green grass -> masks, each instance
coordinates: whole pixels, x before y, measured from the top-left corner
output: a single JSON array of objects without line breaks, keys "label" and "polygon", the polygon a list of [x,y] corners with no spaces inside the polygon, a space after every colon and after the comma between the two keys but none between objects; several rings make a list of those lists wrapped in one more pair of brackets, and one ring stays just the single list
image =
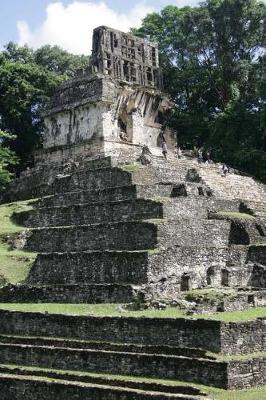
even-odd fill
[{"label": "green grass", "polygon": [[157,197],[153,197],[148,200],[151,200],[157,202],[159,202],[163,204],[169,203],[172,199],[169,197],[162,197],[164,196],[160,197],[159,196]]},{"label": "green grass", "polygon": [[15,236],[20,232],[22,232],[25,228],[16,224],[12,219],[13,212],[23,211],[32,209],[33,200],[29,201],[24,201],[8,204],[0,205],[0,219],[1,223],[0,228],[0,286],[6,283],[10,283],[14,284],[23,281],[27,276],[34,260],[37,257],[35,253],[14,249],[12,247],[10,243]]},{"label": "green grass", "polygon": [[167,219],[165,218],[152,218],[150,219],[142,220],[142,222],[150,223],[156,225],[163,224],[161,223],[166,223],[167,221]]},{"label": "green grass", "polygon": [[237,212],[222,211],[216,212],[218,213],[213,214],[215,218],[216,215],[221,218],[230,219],[250,220],[254,220],[255,218],[255,217],[249,214]]},{"label": "green grass", "polygon": [[25,200],[27,201],[23,201],[6,204],[0,205],[0,221],[1,219],[0,233],[1,237],[3,235],[20,232],[24,228],[20,226],[15,223],[11,218],[12,214],[15,212],[30,210],[33,208],[32,206],[35,201]]},{"label": "green grass", "polygon": [[260,307],[258,308],[252,308],[245,310],[241,311],[227,312],[223,312],[211,314],[207,314],[201,315],[197,318],[201,318],[211,320],[216,320],[226,322],[237,322],[254,320],[258,318],[266,318],[266,307]]},{"label": "green grass", "polygon": [[260,351],[258,352],[243,354],[226,355],[219,353],[219,354],[208,352],[207,353],[208,355],[213,357],[217,359],[215,360],[222,361],[245,361],[257,358],[266,358],[266,351]]},{"label": "green grass", "polygon": [[257,318],[266,318],[266,307],[254,308],[242,311],[213,313],[214,314],[202,314],[190,316],[185,315],[184,311],[177,308],[167,308],[164,310],[159,310],[151,309],[139,311],[121,311],[121,305],[117,304],[68,304],[46,303],[31,304],[17,303],[0,303],[0,309],[7,310],[27,312],[34,312],[69,315],[77,315],[112,316],[138,317],[157,318],[178,318],[214,320],[228,322],[237,322],[249,320],[254,320]]},{"label": "green grass", "polygon": [[266,386],[263,387],[246,390],[231,391],[219,390],[209,390],[208,394],[212,395],[214,400],[266,400]]},{"label": "green grass", "polygon": [[144,167],[140,166],[142,165],[136,164],[125,164],[125,165],[118,167],[121,169],[126,172],[135,172]]},{"label": "green grass", "polygon": [[184,293],[184,296],[187,301],[196,301],[198,300],[211,302],[212,301],[228,299],[232,299],[236,297],[239,293],[234,289],[229,288],[227,289],[217,289],[211,288],[209,289],[194,289]]},{"label": "green grass", "polygon": [[160,254],[160,252],[161,252],[159,248],[154,248],[156,249],[149,249],[148,252],[149,255],[153,255]]}]

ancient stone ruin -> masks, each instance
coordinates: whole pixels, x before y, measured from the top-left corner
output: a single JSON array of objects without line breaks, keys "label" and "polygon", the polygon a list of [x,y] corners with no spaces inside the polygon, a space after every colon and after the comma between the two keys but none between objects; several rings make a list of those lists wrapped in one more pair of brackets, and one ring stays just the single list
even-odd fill
[{"label": "ancient stone ruin", "polygon": [[93,40],[92,65],[94,72],[99,72],[103,74],[111,76],[118,80],[137,84],[146,87],[152,87],[162,90],[162,76],[159,66],[158,45],[147,40],[102,26],[94,29]]},{"label": "ancient stone ruin", "polygon": [[[192,152],[184,152],[180,160],[175,155],[176,135],[168,129],[162,133],[161,118],[172,104],[163,92],[157,44],[105,27],[100,27],[94,30],[91,66],[60,86],[54,95],[46,112],[43,150],[35,154],[35,167],[24,172],[10,186],[1,202],[30,200],[31,209],[14,213],[12,218],[24,229],[13,238],[12,246],[38,254],[26,279],[16,285],[7,284],[0,289],[0,303],[115,303],[124,305],[120,317],[74,316],[8,311],[0,311],[0,386],[2,399],[42,400],[47,397],[59,399],[162,400],[170,399],[207,400],[206,393],[193,385],[198,383],[226,389],[239,389],[265,385],[266,368],[265,349],[266,318],[237,322],[183,318],[146,318],[128,317],[124,314],[128,308],[162,307],[173,306],[187,310],[187,315],[253,309],[266,306],[266,186],[234,169],[225,177],[221,175],[221,165],[213,163],[198,163]],[[170,386],[163,379],[183,380],[191,384]],[[162,137],[169,147],[166,161],[162,154]],[[135,376],[144,380],[131,380]],[[145,381],[145,377],[156,381]]]},{"label": "ancient stone ruin", "polygon": [[[68,81],[60,87],[52,98],[50,108],[45,114],[44,150],[37,161],[42,162],[48,158],[52,161],[58,161],[67,160],[71,157],[85,156],[96,157],[102,156],[129,157],[139,155],[143,145],[149,146],[154,153],[160,154],[161,130],[160,120],[163,114],[170,106],[169,98],[161,92],[162,86],[161,74],[158,63],[158,50],[157,46],[143,39],[104,27],[100,27],[94,30],[93,41],[93,52],[91,64],[87,69],[78,71],[74,79]],[[175,141],[175,135],[168,132],[170,147]]]}]

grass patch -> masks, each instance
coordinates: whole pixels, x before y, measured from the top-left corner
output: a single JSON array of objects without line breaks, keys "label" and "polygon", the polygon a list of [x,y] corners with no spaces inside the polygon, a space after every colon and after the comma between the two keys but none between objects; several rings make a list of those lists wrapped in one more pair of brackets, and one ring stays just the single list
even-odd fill
[{"label": "grass patch", "polygon": [[33,208],[32,206],[35,201],[24,201],[0,205],[0,218],[1,222],[0,231],[0,285],[3,285],[7,283],[15,284],[24,280],[27,276],[36,257],[35,253],[11,248],[9,241],[12,237],[25,229],[25,228],[16,224],[12,219],[12,214],[15,212],[30,210]]},{"label": "grass patch", "polygon": [[125,165],[118,167],[121,169],[126,172],[135,172],[144,167],[140,166],[142,165],[136,164],[125,164]]},{"label": "grass patch", "polygon": [[28,304],[6,303],[0,304],[0,309],[10,310],[14,311],[33,312],[39,312],[43,313],[47,312],[53,314],[75,315],[79,315],[108,316],[114,316],[151,317],[173,317],[171,318],[184,317],[184,312],[178,309],[170,308],[166,310],[154,310],[152,309],[140,311],[121,311],[122,307],[118,304],[60,304],[50,303]]},{"label": "grass patch", "polygon": [[216,320],[226,322],[237,322],[254,320],[258,318],[266,318],[266,307],[260,307],[256,308],[251,308],[246,310],[240,311],[226,312],[222,312],[211,314],[205,314],[201,316],[197,317],[200,318],[211,320]]},{"label": "grass patch", "polygon": [[247,309],[249,310],[230,312],[223,312],[208,314],[202,314],[187,316],[184,311],[173,307],[169,307],[164,310],[160,310],[150,309],[138,311],[122,311],[121,305],[117,304],[68,304],[46,303],[31,304],[17,303],[0,303],[0,309],[4,310],[28,312],[35,312],[55,314],[90,316],[90,315],[97,316],[113,316],[136,317],[159,318],[176,318],[199,319],[214,320],[228,322],[238,322],[250,320],[254,320],[257,318],[266,318],[266,307]]},{"label": "grass patch", "polygon": [[161,196],[163,197],[154,197],[149,199],[156,202],[159,202],[163,204],[169,203],[171,200],[171,198],[169,197],[165,197]]},{"label": "grass patch", "polygon": [[216,215],[218,218],[225,219],[230,219],[247,220],[254,220],[255,218],[255,217],[249,214],[237,212],[221,211],[212,214],[215,219]]},{"label": "grass patch", "polygon": [[142,222],[145,222],[157,225],[167,222],[167,219],[165,218],[152,218],[150,219],[142,220]]},{"label": "grass patch", "polygon": [[211,288],[209,289],[197,289],[191,290],[184,294],[185,300],[189,301],[212,302],[219,301],[226,299],[232,299],[236,297],[237,297],[238,293],[236,290],[232,289],[221,289],[219,290]]},{"label": "grass patch", "polygon": [[23,201],[6,204],[0,205],[0,218],[1,222],[0,231],[0,236],[19,232],[26,228],[18,225],[11,218],[13,213],[16,212],[32,210],[33,208],[33,204],[36,200],[35,201],[29,200],[26,201]]},{"label": "grass patch", "polygon": [[149,255],[156,255],[161,253],[159,252],[161,252],[159,248],[154,248],[156,249],[149,249],[148,252]]},{"label": "grass patch", "polygon": [[261,352],[256,352],[252,353],[244,354],[226,355],[207,352],[208,355],[213,357],[216,358],[217,361],[243,361],[250,360],[256,358],[266,358],[266,351],[259,351]]},{"label": "grass patch", "polygon": [[244,390],[230,391],[214,389],[212,391],[209,387],[209,389],[208,393],[213,396],[213,400],[266,400],[266,386],[263,387]]}]

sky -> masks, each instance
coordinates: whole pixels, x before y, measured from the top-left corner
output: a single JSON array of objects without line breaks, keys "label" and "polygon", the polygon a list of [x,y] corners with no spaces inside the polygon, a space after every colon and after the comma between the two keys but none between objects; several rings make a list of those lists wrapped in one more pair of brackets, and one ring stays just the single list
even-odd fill
[{"label": "sky", "polygon": [[76,54],[90,54],[91,48],[92,32],[94,28],[100,25],[106,25],[126,32],[131,27],[136,27],[140,26],[142,20],[148,13],[160,10],[168,4],[173,4],[181,7],[187,5],[195,6],[199,4],[199,0],[104,0],[7,0],[0,0],[0,49],[11,40],[22,45],[26,44],[33,48],[37,48],[45,44],[58,45],[64,49]]}]

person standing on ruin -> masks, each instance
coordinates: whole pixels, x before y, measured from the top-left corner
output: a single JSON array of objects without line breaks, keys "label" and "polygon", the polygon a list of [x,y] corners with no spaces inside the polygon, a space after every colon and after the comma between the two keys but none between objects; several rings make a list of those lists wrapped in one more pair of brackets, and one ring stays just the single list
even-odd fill
[{"label": "person standing on ruin", "polygon": [[225,177],[226,177],[229,172],[229,169],[227,165],[225,164],[223,164],[222,167],[222,176]]},{"label": "person standing on ruin", "polygon": [[166,142],[164,138],[163,137],[162,146],[162,152],[165,159],[166,161],[167,159],[167,153],[168,151]]},{"label": "person standing on ruin", "polygon": [[198,154],[198,158],[197,156],[198,162],[200,165],[203,161],[203,149],[201,148],[199,148],[197,152]]}]

